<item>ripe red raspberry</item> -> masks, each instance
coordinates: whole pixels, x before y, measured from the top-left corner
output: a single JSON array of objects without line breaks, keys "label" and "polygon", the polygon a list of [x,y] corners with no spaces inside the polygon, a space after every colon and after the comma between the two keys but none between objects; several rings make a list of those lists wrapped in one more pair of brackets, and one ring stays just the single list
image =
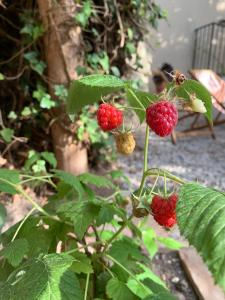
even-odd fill
[{"label": "ripe red raspberry", "polygon": [[178,119],[178,113],[176,108],[175,105],[170,102],[166,100],[160,100],[162,101],[153,104],[148,107],[146,111],[146,121],[150,128],[158,135],[162,137],[170,135],[175,127],[177,123]]},{"label": "ripe red raspberry", "polygon": [[122,124],[123,120],[123,113],[115,107],[114,106],[109,104],[104,103],[100,105],[97,112],[97,118],[99,126],[101,127],[103,131],[109,131],[114,129],[118,127]]},{"label": "ripe red raspberry", "polygon": [[158,224],[167,228],[169,228],[176,224],[176,205],[178,198],[177,194],[172,194],[170,197],[166,198],[162,198],[161,196],[157,195],[153,197],[150,207],[152,211],[153,216],[155,220]]}]

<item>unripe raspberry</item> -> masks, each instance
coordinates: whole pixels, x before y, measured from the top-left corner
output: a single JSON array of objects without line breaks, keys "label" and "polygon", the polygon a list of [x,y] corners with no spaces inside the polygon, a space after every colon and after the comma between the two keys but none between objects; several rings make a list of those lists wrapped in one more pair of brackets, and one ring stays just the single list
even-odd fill
[{"label": "unripe raspberry", "polygon": [[117,150],[118,152],[125,155],[129,155],[133,153],[136,143],[133,134],[130,132],[126,132],[124,133],[120,133],[115,135],[116,144]]},{"label": "unripe raspberry", "polygon": [[152,211],[153,216],[155,220],[158,224],[167,228],[170,228],[176,224],[176,205],[178,198],[177,194],[172,194],[170,197],[166,198],[162,198],[161,196],[157,195],[153,197],[150,207]]},{"label": "unripe raspberry", "polygon": [[137,218],[141,218],[147,216],[149,214],[149,210],[145,209],[147,208],[141,207],[134,207],[133,210],[133,215]]},{"label": "unripe raspberry", "polygon": [[178,112],[176,106],[170,102],[166,100],[162,100],[151,105],[147,108],[146,113],[146,121],[150,128],[158,135],[162,137],[164,137],[170,135],[175,127],[177,123],[178,119]]},{"label": "unripe raspberry", "polygon": [[112,105],[104,103],[100,105],[97,112],[97,118],[99,126],[101,127],[103,131],[110,131],[117,128],[122,124],[123,120],[123,115],[122,111],[121,111]]},{"label": "unripe raspberry", "polygon": [[190,103],[191,101],[190,106],[192,110],[192,111],[202,113],[206,113],[206,111],[207,111],[205,106],[202,100],[199,99],[195,97],[192,97]]}]

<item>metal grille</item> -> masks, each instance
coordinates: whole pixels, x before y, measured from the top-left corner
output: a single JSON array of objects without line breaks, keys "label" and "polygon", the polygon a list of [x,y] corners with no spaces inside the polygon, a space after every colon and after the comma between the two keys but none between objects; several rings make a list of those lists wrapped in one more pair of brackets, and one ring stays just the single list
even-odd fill
[{"label": "metal grille", "polygon": [[200,27],[195,30],[195,34],[194,49],[193,57],[192,68],[199,69],[211,69],[220,75],[225,76],[225,20],[215,23],[211,23]]}]

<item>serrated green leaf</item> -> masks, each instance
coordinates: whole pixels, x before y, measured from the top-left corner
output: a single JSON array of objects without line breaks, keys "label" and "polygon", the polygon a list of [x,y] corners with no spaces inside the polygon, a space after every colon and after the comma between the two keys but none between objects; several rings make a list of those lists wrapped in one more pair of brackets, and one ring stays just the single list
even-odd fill
[{"label": "serrated green leaf", "polygon": [[0,191],[5,192],[11,194],[16,194],[17,192],[15,188],[15,187],[12,186],[20,183],[19,172],[15,170],[11,170],[3,168],[1,168],[0,171]]},{"label": "serrated green leaf", "polygon": [[202,257],[212,274],[216,282],[225,290],[225,254],[224,250],[225,244],[225,194],[219,191],[209,188],[204,187],[198,184],[186,184],[182,186],[179,194],[179,198],[177,206],[177,220],[180,231],[188,240],[190,244],[194,246]]},{"label": "serrated green leaf", "polygon": [[146,300],[176,300],[178,299],[171,294],[166,292],[159,292],[161,293],[154,294],[150,296],[148,296],[145,298],[143,299]]},{"label": "serrated green leaf", "polygon": [[[164,300],[168,299],[169,300],[176,300],[176,299],[168,290],[164,285],[158,283],[150,278],[145,278],[143,282],[145,286],[147,286],[153,293],[153,294],[144,299],[154,299],[155,296],[159,296],[160,295],[162,296],[162,300],[164,299]],[[169,298],[165,298],[166,295]],[[161,298],[157,298],[159,299],[161,300]],[[154,298],[151,298],[152,297]]]},{"label": "serrated green leaf", "polygon": [[4,205],[0,203],[0,232],[1,230],[1,229],[5,223],[7,215],[7,212],[4,206],[2,206]]},{"label": "serrated green leaf", "polygon": [[14,130],[9,128],[3,128],[0,132],[0,134],[6,143],[10,143],[12,140],[14,134]]},{"label": "serrated green leaf", "polygon": [[98,215],[100,207],[100,206],[90,201],[81,200],[76,202],[72,201],[61,205],[58,210],[59,213],[62,213],[73,222],[74,226],[74,230],[76,234],[79,239],[82,239],[86,231],[90,225]]},{"label": "serrated green leaf", "polygon": [[57,161],[55,157],[54,153],[45,151],[46,152],[41,152],[41,155],[54,169],[57,165]]},{"label": "serrated green leaf", "polygon": [[111,298],[109,299],[118,300],[123,300],[127,299],[132,300],[134,295],[132,293],[128,288],[125,283],[121,281],[114,277],[109,280],[107,284],[106,289],[107,295]]},{"label": "serrated green leaf", "polygon": [[92,104],[96,102],[101,100],[101,97],[105,96],[113,92],[116,92],[124,87],[124,82],[120,79],[114,76],[110,75],[102,75],[91,75],[83,77],[82,79],[73,81],[71,85],[70,85],[68,97],[67,106],[68,113],[72,114],[81,110],[85,105]]},{"label": "serrated green leaf", "polygon": [[155,102],[158,99],[157,96],[152,94],[134,89],[130,88],[127,88],[126,94],[128,102],[129,102],[131,107],[137,108],[137,110],[135,110],[135,112],[139,118],[139,119],[141,123],[145,120],[146,116],[146,109],[150,104]]},{"label": "serrated green leaf", "polygon": [[148,228],[148,229],[142,232],[143,240],[143,242],[145,246],[148,251],[151,258],[153,258],[157,251],[158,251],[158,247],[156,241],[156,235],[153,229],[152,228]]},{"label": "serrated green leaf", "polygon": [[196,97],[204,102],[205,107],[207,111],[205,114],[205,115],[210,122],[212,119],[212,98],[210,94],[206,88],[200,83],[194,80],[186,80],[183,84],[178,87],[176,91],[177,96],[181,97],[188,101],[190,101],[190,97],[189,94],[194,93],[195,93]]},{"label": "serrated green leaf", "polygon": [[102,187],[113,188],[114,186],[110,180],[105,177],[89,173],[84,173],[80,175],[79,174],[78,178],[82,183],[95,185],[97,187]]},{"label": "serrated green leaf", "polygon": [[168,237],[157,237],[157,239],[160,243],[164,245],[168,248],[172,250],[177,250],[182,248],[183,247],[182,243],[181,243],[178,241],[172,238]]},{"label": "serrated green leaf", "polygon": [[82,198],[82,194],[83,196],[85,192],[83,187],[78,178],[78,177],[75,176],[69,173],[60,170],[56,170],[54,171],[56,178],[57,176],[60,180],[69,185],[75,190],[78,192],[80,198],[81,196]]},{"label": "serrated green leaf", "polygon": [[63,254],[50,254],[43,257],[31,260],[10,275],[8,279],[0,288],[2,289],[1,300],[18,300],[18,296],[20,299],[39,300],[66,300],[70,299],[79,300],[83,300],[83,297],[79,282],[75,274],[71,271],[69,269],[73,261],[73,257]]},{"label": "serrated green leaf", "polygon": [[87,256],[86,254],[76,251],[78,252],[76,252],[73,253],[73,256],[75,259],[71,267],[71,270],[75,271],[74,272],[79,274],[82,273],[88,274],[93,273],[93,268],[91,262],[91,261]]},{"label": "serrated green leaf", "polygon": [[29,245],[26,239],[16,239],[1,250],[0,255],[7,259],[7,260],[13,267],[17,267],[22,261],[25,254],[27,254]]},{"label": "serrated green leaf", "polygon": [[97,216],[96,222],[97,226],[99,226],[106,223],[110,223],[112,220],[114,216],[114,214],[116,214],[115,210],[112,204],[105,204],[107,205],[103,205],[100,210],[99,213],[98,218]]}]

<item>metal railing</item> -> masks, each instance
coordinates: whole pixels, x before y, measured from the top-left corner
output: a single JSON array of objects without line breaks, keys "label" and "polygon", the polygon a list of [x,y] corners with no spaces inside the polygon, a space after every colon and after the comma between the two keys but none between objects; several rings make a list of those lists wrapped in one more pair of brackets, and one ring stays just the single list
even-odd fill
[{"label": "metal railing", "polygon": [[199,69],[211,69],[220,75],[225,75],[225,20],[216,23],[212,23],[202,26],[194,30],[195,37],[194,44],[193,60],[192,63],[192,68]]}]

